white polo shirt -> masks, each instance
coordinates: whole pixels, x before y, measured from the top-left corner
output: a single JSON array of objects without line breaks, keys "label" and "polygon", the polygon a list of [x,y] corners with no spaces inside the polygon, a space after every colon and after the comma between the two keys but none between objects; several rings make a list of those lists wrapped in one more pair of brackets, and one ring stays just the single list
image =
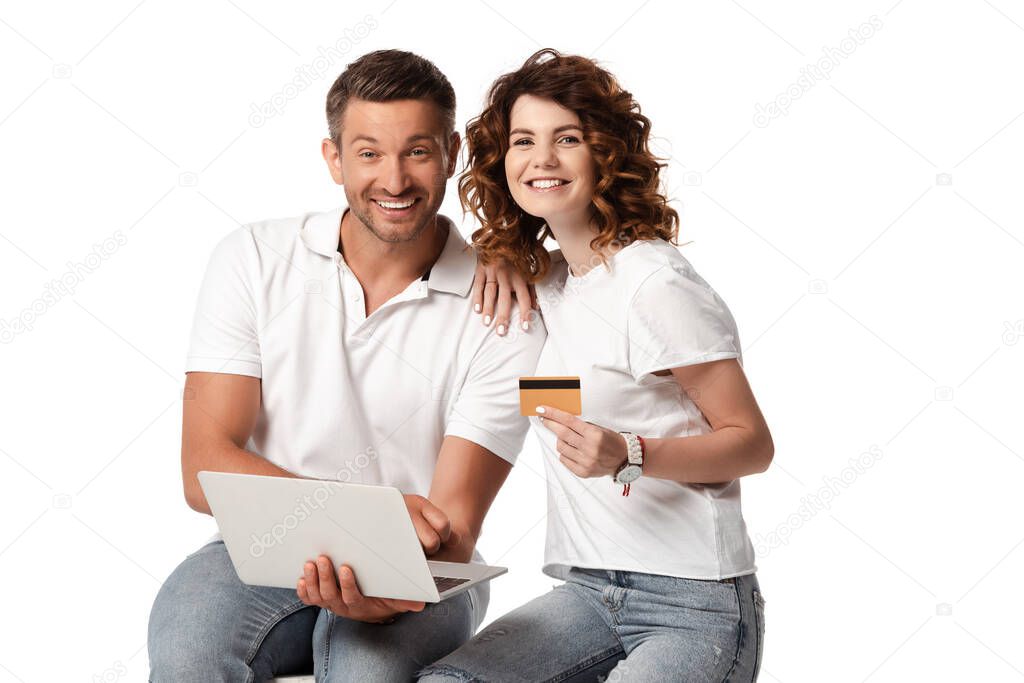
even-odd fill
[{"label": "white polo shirt", "polygon": [[[696,436],[712,430],[698,406],[683,392],[673,377],[652,374],[661,370],[731,358],[742,361],[737,325],[725,303],[674,246],[662,240],[634,241],[610,258],[611,273],[601,264],[579,277],[571,275],[560,253],[553,254],[552,271],[536,288],[548,335],[536,372],[538,376],[581,376],[582,419],[616,431],[630,431],[649,438]],[[544,572],[563,579],[569,567],[613,569],[698,579],[719,579],[756,572],[754,554],[741,511],[740,480],[711,485],[686,484],[643,476],[632,484],[628,498],[610,477],[580,479],[559,462],[554,434],[531,418],[543,451],[550,489]]]},{"label": "white polo shirt", "polygon": [[262,378],[262,398],[255,428],[245,448],[294,473],[308,477],[394,486],[404,492],[427,496],[443,437],[453,435],[475,442],[511,463],[517,459],[529,423],[519,415],[517,377],[533,373],[546,333],[541,322],[503,338],[483,325],[468,300],[477,260],[456,228],[442,216],[449,235],[440,257],[428,272],[367,317],[362,287],[337,250],[344,206],[331,211],[249,224],[230,233],[215,247],[200,291],[185,370],[239,374]]}]

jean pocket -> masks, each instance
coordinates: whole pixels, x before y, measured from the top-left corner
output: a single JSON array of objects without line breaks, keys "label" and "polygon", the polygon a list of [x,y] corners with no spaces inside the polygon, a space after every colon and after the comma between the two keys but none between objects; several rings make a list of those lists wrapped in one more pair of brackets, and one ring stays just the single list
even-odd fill
[{"label": "jean pocket", "polygon": [[754,589],[752,595],[755,609],[756,631],[757,635],[756,656],[753,679],[755,681],[757,680],[761,666],[763,651],[765,623],[764,620],[764,599],[760,590]]}]

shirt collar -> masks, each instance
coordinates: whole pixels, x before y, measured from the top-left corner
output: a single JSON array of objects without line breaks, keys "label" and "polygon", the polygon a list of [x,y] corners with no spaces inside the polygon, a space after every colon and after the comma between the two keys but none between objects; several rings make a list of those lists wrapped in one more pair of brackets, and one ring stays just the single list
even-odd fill
[{"label": "shirt collar", "polygon": [[[448,230],[447,240],[439,257],[425,276],[429,289],[452,293],[463,297],[468,296],[476,270],[476,256],[450,219],[439,214],[438,218]],[[307,247],[317,253],[332,259],[337,255],[340,236],[340,223],[347,206],[343,205],[329,211],[313,214],[308,217],[300,230],[300,238]]]}]

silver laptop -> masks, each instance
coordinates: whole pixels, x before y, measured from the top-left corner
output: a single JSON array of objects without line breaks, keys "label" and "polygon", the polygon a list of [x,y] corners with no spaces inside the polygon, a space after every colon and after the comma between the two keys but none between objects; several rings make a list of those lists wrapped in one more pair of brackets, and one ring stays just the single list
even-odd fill
[{"label": "silver laptop", "polygon": [[396,488],[318,480],[203,471],[197,475],[239,578],[246,584],[295,589],[306,562],[326,554],[336,568],[343,563],[352,567],[361,592],[366,596],[432,602],[439,602],[507,572],[506,568],[473,563],[428,561],[414,529],[403,496]]}]

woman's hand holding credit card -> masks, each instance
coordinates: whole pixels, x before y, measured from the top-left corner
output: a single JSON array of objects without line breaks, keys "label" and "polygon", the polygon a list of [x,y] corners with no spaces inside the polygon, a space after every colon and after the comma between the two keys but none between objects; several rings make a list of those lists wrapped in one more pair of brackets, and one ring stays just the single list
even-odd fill
[{"label": "woman's hand holding credit card", "polygon": [[581,415],[581,404],[580,377],[521,377],[519,380],[521,416],[537,416],[536,407],[541,406],[549,406],[560,409],[573,415]]}]

